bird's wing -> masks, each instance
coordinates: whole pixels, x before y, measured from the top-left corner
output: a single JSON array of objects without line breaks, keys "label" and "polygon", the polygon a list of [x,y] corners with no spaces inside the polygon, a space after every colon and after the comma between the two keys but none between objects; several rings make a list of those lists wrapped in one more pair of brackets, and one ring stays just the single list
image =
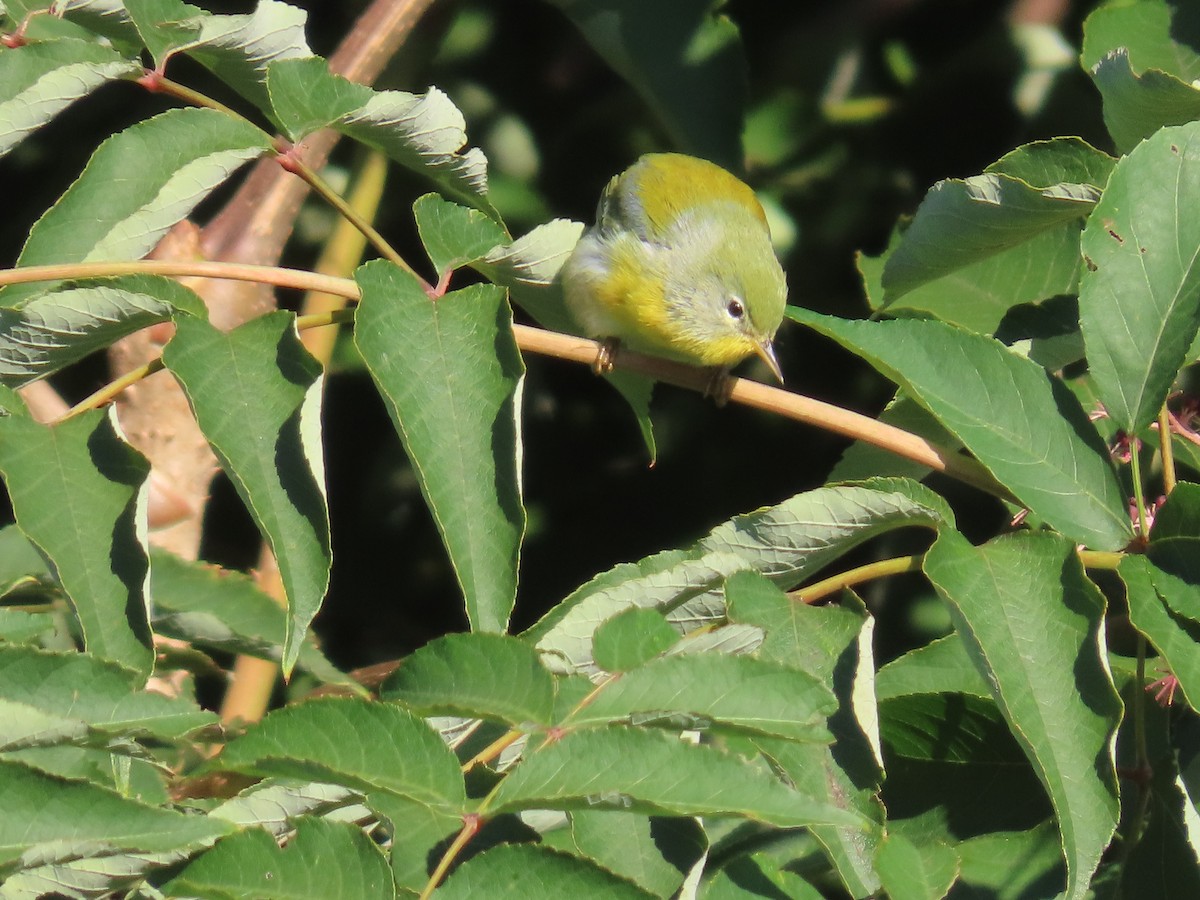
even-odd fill
[{"label": "bird's wing", "polygon": [[603,229],[630,229],[644,241],[659,243],[683,213],[714,202],[734,204],[742,208],[767,227],[765,214],[753,191],[737,178],[709,162],[681,154],[651,154],[644,157],[623,173],[611,180],[602,195],[597,213],[597,222]]}]

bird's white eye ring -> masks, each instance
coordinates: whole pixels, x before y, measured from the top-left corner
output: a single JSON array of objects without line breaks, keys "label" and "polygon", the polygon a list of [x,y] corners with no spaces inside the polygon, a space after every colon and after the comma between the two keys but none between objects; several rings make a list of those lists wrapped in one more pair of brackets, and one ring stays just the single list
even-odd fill
[{"label": "bird's white eye ring", "polygon": [[728,315],[733,319],[738,320],[742,319],[745,313],[745,306],[743,301],[739,298],[735,296],[730,299],[726,307]]}]

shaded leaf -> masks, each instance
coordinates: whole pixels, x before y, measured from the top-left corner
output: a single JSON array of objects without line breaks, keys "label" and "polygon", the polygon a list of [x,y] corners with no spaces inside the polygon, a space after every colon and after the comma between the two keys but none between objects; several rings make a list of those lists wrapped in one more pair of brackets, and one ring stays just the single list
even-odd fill
[{"label": "shaded leaf", "polygon": [[684,818],[645,817],[612,810],[576,811],[571,814],[571,838],[573,846],[584,856],[639,885],[656,896],[669,896],[680,887],[688,870],[702,858],[707,845],[704,833],[697,820]]},{"label": "shaded leaf", "polygon": [[740,138],[743,128],[746,85],[746,65],[737,28],[727,17],[716,11],[711,0],[696,0],[666,5],[648,4],[632,0],[554,0],[580,30],[587,41],[638,93],[655,114],[672,139],[671,143],[684,151],[707,158],[736,171],[744,161]]},{"label": "shaded leaf", "polygon": [[868,257],[860,253],[856,259],[867,289],[868,299],[873,310],[902,314],[906,312],[930,314],[943,321],[984,334],[994,333],[1009,310],[1020,304],[1035,303],[1057,295],[1072,293],[1077,289],[1080,267],[1078,248],[1081,221],[1068,221],[1041,231],[1016,246],[1002,250],[933,278],[906,292],[894,302],[886,298],[881,278],[894,250],[900,244],[895,236],[881,257]]},{"label": "shaded leaf", "polygon": [[1200,702],[1200,657],[1195,650],[1200,639],[1200,625],[1193,619],[1183,618],[1178,612],[1179,607],[1197,609],[1198,591],[1170,574],[1159,569],[1143,556],[1129,555],[1121,560],[1119,572],[1125,583],[1130,621],[1153,645],[1170,669],[1187,704],[1195,710]]},{"label": "shaded leaf", "polygon": [[972,661],[959,634],[953,633],[919,648],[909,651],[881,668],[876,677],[876,697],[881,701],[912,694],[935,693],[957,693],[980,697],[991,697],[987,683]]},{"label": "shaded leaf", "polygon": [[180,317],[175,335],[163,352],[163,361],[182,385],[202,431],[275,555],[288,602],[288,616],[282,663],[285,675],[294,667],[305,633],[325,594],[332,562],[320,431],[321,367],[302,345],[296,333],[293,313],[275,312],[250,321],[226,335],[198,318]]},{"label": "shaded leaf", "polygon": [[1115,829],[1118,809],[1111,738],[1122,710],[1099,646],[1104,600],[1085,575],[1072,545],[1065,539],[1047,534],[1012,534],[976,549],[955,532],[943,530],[926,556],[925,571],[950,608],[951,614],[973,660],[992,686],[993,696],[1046,788],[1056,811],[1068,869],[1067,897],[1083,897],[1101,856]]},{"label": "shaded leaf", "polygon": [[112,409],[105,412],[91,411],[50,428],[19,416],[0,417],[0,465],[19,527],[46,558],[70,599],[88,651],[148,676],[153,664],[147,605],[148,568],[143,489],[150,467],[145,459],[121,439]]},{"label": "shaded leaf", "polygon": [[960,843],[956,849],[960,859],[960,882],[965,886],[1002,900],[1016,900],[1021,897],[1040,896],[1051,897],[1061,890],[1065,876],[1058,837],[1052,824],[1048,823],[1026,831],[1006,831],[983,834]]},{"label": "shaded leaf", "polygon": [[884,308],[905,293],[1000,252],[1016,247],[1044,232],[1088,215],[1100,194],[1098,187],[1088,184],[1058,183],[1044,187],[1033,186],[1017,178],[994,171],[962,180],[953,179],[940,182],[929,190],[884,268],[882,282],[885,294]]},{"label": "shaded leaf", "polygon": [[882,843],[876,857],[876,863],[888,897],[894,900],[942,900],[957,878],[959,863],[957,854],[953,848],[939,843],[926,843],[919,846],[901,835],[892,834]]}]

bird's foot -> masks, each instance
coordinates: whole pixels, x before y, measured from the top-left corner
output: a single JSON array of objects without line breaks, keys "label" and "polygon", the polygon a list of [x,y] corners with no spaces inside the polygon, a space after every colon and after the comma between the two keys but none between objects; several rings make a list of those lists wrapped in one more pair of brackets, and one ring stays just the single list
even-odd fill
[{"label": "bird's foot", "polygon": [[704,392],[704,397],[711,397],[718,408],[724,407],[729,401],[732,391],[734,379],[729,370],[723,367],[710,367],[711,375]]},{"label": "bird's foot", "polygon": [[619,338],[610,337],[601,340],[596,358],[592,366],[593,372],[597,375],[606,375],[613,371],[620,344]]}]

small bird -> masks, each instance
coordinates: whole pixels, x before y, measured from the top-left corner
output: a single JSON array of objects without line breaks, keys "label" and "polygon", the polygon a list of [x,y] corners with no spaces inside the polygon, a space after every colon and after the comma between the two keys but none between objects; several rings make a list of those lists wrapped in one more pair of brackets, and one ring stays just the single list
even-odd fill
[{"label": "small bird", "polygon": [[729,368],[755,353],[782,384],[783,379],[772,342],[783,317],[787,292],[784,273],[774,253],[764,211],[750,187],[715,164],[685,154],[647,154],[609,182],[599,201],[596,224],[584,233],[561,271],[566,306],[586,334],[603,342],[594,368],[599,374],[611,370],[618,345],[696,365],[715,367],[723,377]]}]

